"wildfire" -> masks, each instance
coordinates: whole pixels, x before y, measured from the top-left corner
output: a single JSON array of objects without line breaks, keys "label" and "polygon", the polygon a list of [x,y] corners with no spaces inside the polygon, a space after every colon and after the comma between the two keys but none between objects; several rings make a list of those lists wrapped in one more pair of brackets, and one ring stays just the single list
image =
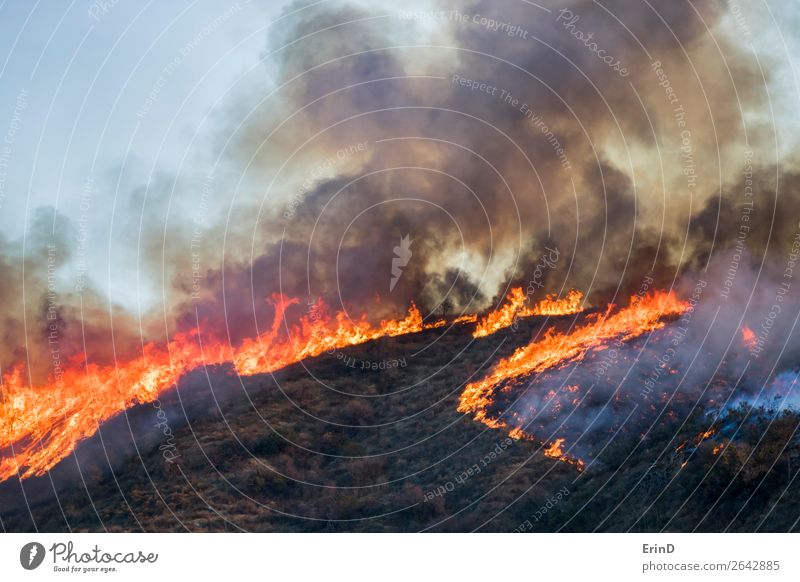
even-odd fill
[{"label": "wildfire", "polygon": [[0,404],[0,482],[18,474],[23,478],[43,475],[73,451],[78,442],[95,434],[99,425],[133,405],[155,401],[161,393],[173,387],[183,374],[201,365],[215,365],[232,361],[238,374],[247,375],[270,372],[331,350],[359,344],[382,337],[419,332],[425,328],[419,311],[413,303],[404,319],[383,321],[377,326],[371,325],[365,317],[353,322],[343,311],[330,316],[327,306],[320,301],[287,333],[283,328],[285,311],[299,300],[275,294],[272,299],[275,310],[271,327],[256,338],[245,340],[238,349],[221,342],[209,341],[196,330],[175,335],[167,344],[150,343],[144,346],[141,356],[127,363],[101,367],[90,363],[82,366],[77,361],[67,366],[64,374],[35,389],[28,387],[24,368],[16,367],[2,376]]},{"label": "wildfire", "polygon": [[473,336],[478,338],[487,336],[501,329],[511,326],[516,319],[533,316],[552,316],[573,314],[582,311],[581,305],[584,295],[578,290],[570,290],[565,297],[558,299],[556,294],[549,294],[542,300],[532,307],[525,307],[526,296],[520,286],[512,289],[506,298],[506,303],[498,309],[485,316],[478,324],[473,332]]},{"label": "wildfire", "polygon": [[672,292],[655,292],[641,297],[632,296],[630,305],[615,312],[612,304],[604,314],[597,316],[581,327],[568,334],[556,332],[554,328],[550,328],[541,339],[518,349],[509,357],[501,360],[486,377],[479,381],[468,384],[460,396],[458,411],[472,415],[475,419],[491,427],[509,429],[507,422],[491,415],[490,410],[496,390],[507,383],[547,370],[583,360],[591,350],[605,349],[612,340],[622,342],[628,341],[647,333],[665,327],[662,318],[679,315],[687,309],[688,303],[677,299]]},{"label": "wildfire", "polygon": [[[412,303],[405,318],[381,321],[377,326],[370,323],[365,315],[355,320],[343,312],[332,313],[322,301],[315,303],[308,313],[287,330],[285,312],[300,301],[276,294],[272,299],[274,312],[271,326],[257,337],[245,340],[237,347],[206,337],[199,328],[174,335],[169,342],[144,344],[141,354],[128,362],[102,366],[85,361],[69,362],[62,375],[41,386],[30,387],[24,365],[5,370],[0,388],[0,482],[16,475],[25,478],[42,475],[71,453],[79,442],[94,435],[101,424],[134,405],[153,402],[164,392],[174,387],[181,376],[201,365],[211,366],[230,362],[238,374],[247,375],[272,372],[308,358],[380,338],[413,333],[445,325],[444,319],[425,324],[419,311]],[[659,316],[679,313],[686,308],[671,295],[661,294],[636,303],[613,315],[606,314],[568,336],[562,336],[550,330],[543,340],[520,350],[509,359],[501,361],[489,377],[480,382],[468,385],[461,397],[458,411],[474,413],[476,419],[496,428],[507,428],[515,438],[529,438],[522,429],[508,426],[503,420],[489,418],[486,411],[495,385],[506,379],[580,359],[585,351],[613,337],[631,338],[661,326]],[[514,316],[578,311],[582,294],[576,291],[561,299],[550,296],[531,309],[525,309],[520,302]],[[478,320],[474,314],[455,318],[454,323],[470,323]],[[514,298],[525,299],[520,288],[511,292]]]},{"label": "wildfire", "polygon": [[699,435],[698,441],[698,445],[703,441],[711,437],[716,433],[716,429],[712,428],[705,431]]},{"label": "wildfire", "polygon": [[544,454],[549,457],[558,459],[563,456],[563,444],[565,440],[564,438],[558,438],[548,447],[544,450]]},{"label": "wildfire", "polygon": [[742,326],[741,331],[742,339],[744,344],[749,350],[753,350],[756,346],[757,340],[755,333],[748,326]]},{"label": "wildfire", "polygon": [[289,305],[299,303],[297,299],[287,300],[282,297],[275,297],[276,312],[271,330],[253,339],[246,339],[235,354],[233,360],[237,372],[242,375],[251,375],[270,372],[331,350],[357,345],[383,337],[390,337],[419,332],[425,329],[420,312],[413,302],[405,319],[381,321],[377,327],[372,327],[364,314],[359,321],[352,321],[344,311],[330,316],[326,305],[321,300],[313,307],[310,314],[303,317],[288,336],[280,334],[280,325],[283,320],[283,313]]},{"label": "wildfire", "polygon": [[[706,440],[712,437],[717,433],[717,430],[714,426],[696,435],[693,440],[694,448],[689,450],[693,451],[698,447]],[[681,453],[686,450],[686,446],[690,441],[686,440],[679,445],[675,450],[676,453]],[[722,445],[717,444],[713,446],[712,454],[716,456],[722,448]],[[681,463],[681,468],[684,468],[688,463],[688,458]]]},{"label": "wildfire", "polygon": [[583,470],[584,466],[583,461],[569,457],[563,450],[564,438],[558,438],[549,446],[544,449],[545,456],[569,463],[577,466],[579,470]]},{"label": "wildfire", "polygon": [[537,315],[542,316],[554,316],[574,314],[582,311],[583,293],[574,289],[569,291],[565,297],[558,299],[556,294],[552,294],[546,295],[545,299],[538,302],[531,311],[529,315],[533,316]]}]

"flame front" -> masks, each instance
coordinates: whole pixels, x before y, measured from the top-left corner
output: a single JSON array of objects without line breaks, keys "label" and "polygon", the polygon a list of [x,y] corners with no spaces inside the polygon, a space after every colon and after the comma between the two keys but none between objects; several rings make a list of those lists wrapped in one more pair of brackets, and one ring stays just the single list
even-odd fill
[{"label": "flame front", "polygon": [[285,336],[280,333],[280,325],[283,320],[283,312],[288,305],[298,303],[296,299],[288,300],[276,297],[275,304],[285,306],[277,310],[271,330],[253,339],[247,339],[236,351],[233,360],[237,373],[244,375],[251,375],[270,372],[335,349],[357,345],[383,337],[392,337],[422,331],[439,324],[424,324],[420,313],[413,302],[405,319],[381,321],[377,327],[373,327],[364,315],[357,321],[352,321],[345,312],[337,312],[334,316],[330,316],[326,305],[321,301],[313,306],[309,315],[304,316],[291,332]]},{"label": "flame front", "polygon": [[556,294],[549,295],[532,307],[526,307],[525,303],[527,298],[521,287],[516,287],[506,296],[506,301],[501,307],[485,316],[478,324],[473,333],[474,338],[484,337],[510,326],[519,318],[535,316],[553,316],[574,314],[582,311],[583,294],[576,290],[570,290],[564,298],[558,299]]},{"label": "flame front", "polygon": [[89,363],[71,362],[61,376],[33,389],[29,387],[23,366],[18,366],[3,375],[0,387],[0,482],[18,474],[23,478],[43,475],[74,450],[77,443],[95,434],[102,423],[136,404],[153,402],[165,391],[173,387],[182,375],[199,366],[232,362],[237,373],[247,375],[270,372],[334,349],[355,345],[386,336],[397,336],[439,326],[439,322],[425,325],[419,311],[413,303],[404,319],[383,321],[377,326],[371,325],[365,317],[353,322],[343,311],[329,316],[327,306],[320,301],[290,330],[283,329],[285,310],[300,301],[276,294],[272,300],[275,310],[271,328],[254,339],[247,339],[237,348],[201,337],[199,330],[176,334],[167,345],[151,343],[144,345],[141,356],[124,364],[102,367]]},{"label": "flame front", "polygon": [[[175,386],[181,376],[200,365],[211,366],[231,362],[237,374],[248,375],[271,372],[330,351],[360,344],[383,337],[392,337],[444,326],[445,319],[426,324],[413,303],[404,319],[382,321],[375,327],[365,316],[352,321],[345,312],[331,313],[321,300],[289,330],[284,312],[300,300],[277,295],[271,299],[275,309],[271,327],[255,338],[246,340],[238,347],[204,337],[198,329],[177,334],[167,343],[151,343],[144,345],[140,356],[123,364],[101,366],[84,361],[71,361],[59,378],[53,378],[45,385],[31,388],[25,366],[16,366],[3,374],[0,389],[0,482],[18,474],[22,478],[43,475],[74,450],[79,442],[95,434],[101,424],[134,405],[153,402],[164,392]],[[504,380],[580,359],[587,350],[617,336],[629,339],[661,326],[659,316],[681,313],[686,307],[670,294],[659,294],[637,302],[613,315],[606,314],[568,336],[549,331],[543,340],[520,349],[511,357],[500,362],[488,378],[466,386],[457,410],[473,414],[476,419],[496,428],[506,428],[514,438],[527,438],[524,430],[488,416],[487,411],[495,387]],[[508,326],[515,317],[580,311],[581,294],[576,290],[560,301],[552,295],[529,310],[523,307],[524,298],[521,289],[515,289],[509,297],[514,308]],[[499,315],[492,314],[480,324],[490,321],[494,331],[503,328],[508,310]],[[464,315],[452,323],[470,323],[476,321],[475,315]]]},{"label": "flame front", "polygon": [[[673,292],[655,292],[641,297],[632,296],[630,305],[615,312],[612,304],[605,313],[593,317],[588,323],[568,334],[556,332],[554,328],[549,328],[542,338],[518,349],[509,357],[500,360],[487,377],[467,385],[460,397],[457,411],[472,415],[475,419],[491,427],[511,430],[517,439],[522,434],[524,427],[509,427],[507,422],[492,415],[490,410],[496,390],[507,383],[554,368],[583,360],[590,350],[605,348],[612,340],[625,342],[665,326],[662,318],[682,314],[688,307],[688,303],[677,299]],[[556,450],[560,451],[564,439],[559,439],[547,450],[555,454]],[[559,452],[559,458],[565,456]]]}]

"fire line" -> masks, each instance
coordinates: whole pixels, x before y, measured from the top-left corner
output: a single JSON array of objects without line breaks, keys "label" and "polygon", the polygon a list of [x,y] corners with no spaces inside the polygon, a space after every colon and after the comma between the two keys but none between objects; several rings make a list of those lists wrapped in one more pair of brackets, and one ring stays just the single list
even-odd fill
[{"label": "fire line", "polygon": [[[663,328],[665,324],[663,318],[681,315],[688,307],[688,303],[677,299],[673,292],[656,291],[641,297],[633,296],[628,307],[614,311],[615,306],[610,305],[605,313],[592,316],[588,323],[567,334],[557,332],[554,328],[549,328],[542,338],[518,349],[510,357],[500,360],[485,378],[467,385],[461,395],[457,411],[472,415],[474,419],[490,427],[507,430],[512,438],[523,438],[527,435],[520,426],[510,426],[508,422],[498,417],[491,411],[496,391],[509,382],[583,360],[591,350],[604,349],[612,341],[627,342],[644,334]],[[563,439],[558,439],[545,450],[546,455],[561,458],[566,458],[562,451]]]}]

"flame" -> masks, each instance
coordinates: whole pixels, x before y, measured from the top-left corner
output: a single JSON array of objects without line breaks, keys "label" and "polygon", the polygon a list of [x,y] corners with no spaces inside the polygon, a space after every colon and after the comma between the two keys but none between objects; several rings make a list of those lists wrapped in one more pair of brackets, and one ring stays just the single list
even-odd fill
[{"label": "flame", "polygon": [[[509,430],[508,434],[512,439],[517,440],[530,440],[530,437],[519,427],[514,427]],[[502,426],[498,426],[498,428],[507,426],[502,423]]]},{"label": "flame", "polygon": [[237,374],[248,375],[270,372],[335,349],[352,346],[383,337],[389,337],[422,331],[425,327],[418,309],[413,303],[404,319],[382,321],[375,328],[364,316],[353,322],[343,311],[330,316],[327,306],[320,301],[312,305],[310,312],[288,331],[284,329],[284,314],[290,306],[299,304],[299,300],[275,294],[272,299],[275,310],[271,327],[256,338],[246,340],[237,348],[201,337],[199,329],[177,334],[166,344],[151,343],[144,345],[141,355],[131,361],[113,366],[100,366],[89,363],[71,362],[59,378],[51,378],[48,385],[29,388],[24,368],[18,365],[2,376],[0,386],[0,482],[18,474],[23,478],[43,475],[74,450],[77,443],[95,434],[101,423],[137,404],[153,402],[165,391],[173,387],[182,375],[199,366],[232,362]]},{"label": "flame", "polygon": [[569,457],[563,450],[563,445],[566,439],[564,438],[558,438],[549,446],[545,448],[544,452],[545,456],[575,465],[576,465],[578,469],[582,471],[585,465],[583,461]]},{"label": "flame", "polygon": [[[426,328],[419,311],[413,302],[404,320],[384,320],[376,327],[372,327],[364,314],[358,321],[352,321],[345,312],[337,312],[335,316],[329,317],[326,305],[320,300],[313,306],[309,315],[303,317],[288,338],[280,336],[279,329],[285,308],[277,309],[271,330],[253,339],[246,339],[234,355],[233,361],[237,372],[242,375],[251,375],[271,372],[308,358],[314,357],[328,351],[357,345],[383,337],[390,337],[419,332]],[[286,298],[279,298],[275,305],[281,304]],[[299,302],[295,299],[290,301],[287,305]]]},{"label": "flame", "polygon": [[[707,439],[712,438],[718,430],[713,426],[703,432],[697,434],[693,439],[694,447],[698,447]],[[676,453],[681,453],[689,442],[688,440],[680,444],[675,450]],[[712,454],[717,455],[722,447],[719,443],[713,447]],[[681,468],[684,468],[688,463],[688,458],[681,463]]]},{"label": "flame", "polygon": [[513,430],[506,422],[491,415],[490,409],[495,391],[507,383],[547,370],[583,360],[591,350],[605,349],[612,340],[624,342],[665,327],[661,318],[680,315],[688,308],[688,303],[677,299],[673,292],[654,292],[640,297],[632,297],[629,306],[612,313],[614,306],[610,306],[604,314],[597,315],[586,324],[569,334],[560,333],[551,328],[545,333],[544,338],[517,349],[510,357],[500,360],[489,374],[481,380],[468,384],[461,394],[457,411],[472,415],[474,419],[494,428]]},{"label": "flame", "polygon": [[531,308],[525,307],[526,297],[521,287],[516,287],[511,290],[506,298],[506,303],[501,307],[485,316],[478,324],[472,335],[477,338],[484,337],[496,332],[501,329],[511,326],[517,319],[532,316],[552,316],[573,314],[582,311],[581,305],[584,295],[578,290],[570,290],[564,298],[558,299],[556,294],[550,294]]},{"label": "flame", "polygon": [[484,337],[501,329],[512,325],[517,314],[523,309],[525,298],[522,288],[513,288],[506,298],[506,303],[499,308],[485,316],[478,324],[473,332],[473,336],[477,338]]},{"label": "flame", "polygon": [[[168,342],[144,344],[140,355],[132,360],[101,367],[86,360],[69,362],[62,374],[41,386],[30,387],[25,366],[19,365],[5,371],[0,380],[0,482],[18,474],[23,479],[44,474],[72,452],[79,442],[94,435],[101,424],[134,405],[153,402],[164,392],[174,387],[181,376],[201,365],[211,366],[230,362],[238,375],[249,375],[272,372],[311,357],[384,337],[395,337],[445,325],[445,319],[426,324],[413,302],[405,318],[381,321],[376,327],[364,315],[353,321],[344,311],[331,314],[324,302],[319,301],[289,329],[285,317],[287,309],[300,303],[298,299],[275,294],[271,301],[274,306],[272,326],[257,337],[244,340],[238,347],[204,337],[199,329],[178,333]],[[661,326],[657,317],[683,311],[686,307],[671,295],[664,294],[636,303],[612,316],[601,317],[567,337],[550,330],[544,340],[521,349],[510,358],[499,363],[490,377],[480,382],[468,385],[461,397],[459,411],[473,413],[477,419],[495,428],[507,428],[514,438],[530,438],[521,428],[508,426],[504,421],[490,418],[486,412],[494,386],[503,380],[582,358],[582,352],[609,338],[619,336],[629,339]],[[551,295],[531,309],[525,309],[520,302],[512,317],[578,310],[582,295],[577,290],[560,300]],[[453,323],[469,323],[478,320],[476,315],[462,315]],[[510,296],[525,301],[521,289],[515,289]]]},{"label": "flame", "polygon": [[550,294],[536,304],[528,315],[551,316],[556,316],[580,313],[582,309],[583,293],[574,289],[569,291],[565,297],[558,299],[556,294]]},{"label": "flame", "polygon": [[756,346],[757,340],[755,333],[747,326],[742,326],[741,331],[742,339],[744,344],[749,350],[753,350]]},{"label": "flame", "polygon": [[713,427],[709,429],[700,434],[699,437],[698,444],[714,435],[716,432],[716,428],[715,430]]},{"label": "flame", "polygon": [[563,444],[566,440],[563,438],[558,438],[548,447],[544,450],[544,454],[549,457],[559,459],[564,455],[563,450]]}]

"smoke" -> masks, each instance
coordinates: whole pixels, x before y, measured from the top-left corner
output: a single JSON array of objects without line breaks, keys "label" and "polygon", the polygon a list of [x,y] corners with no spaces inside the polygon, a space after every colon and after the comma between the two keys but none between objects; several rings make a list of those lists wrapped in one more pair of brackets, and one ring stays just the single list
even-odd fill
[{"label": "smoke", "polygon": [[[78,292],[68,282],[69,264],[73,256],[72,240],[75,236],[73,225],[61,214],[43,208],[34,212],[25,236],[18,240],[10,241],[0,237],[0,303],[3,313],[0,323],[0,370],[8,373],[11,366],[20,373],[28,375],[34,384],[45,381],[49,377],[60,375],[68,365],[80,366],[85,364],[85,354],[91,353],[92,362],[99,365],[111,363],[118,357],[125,357],[135,352],[137,341],[135,321],[126,310],[114,305],[93,287],[87,287]],[[112,317],[116,317],[116,332],[112,334]]]},{"label": "smoke", "polygon": [[784,411],[791,411],[796,412],[800,411],[800,400],[797,389],[798,377],[798,372],[789,370],[778,374],[756,394],[743,394],[739,395],[719,411],[723,416],[743,406],[766,410],[774,415],[778,415]]},{"label": "smoke", "polygon": [[[794,229],[790,211],[777,213],[773,202],[794,205],[778,192],[792,177],[792,170],[769,153],[776,129],[751,114],[763,107],[769,83],[753,83],[763,70],[726,29],[727,8],[716,2],[652,7],[646,4],[578,2],[542,10],[529,6],[474,2],[421,11],[391,11],[354,4],[291,5],[280,34],[271,34],[267,51],[275,59],[273,84],[281,90],[268,104],[250,109],[244,129],[235,136],[236,152],[271,185],[250,208],[238,212],[256,258],[217,268],[206,283],[210,305],[201,305],[203,314],[220,305],[222,275],[234,298],[246,290],[242,318],[258,322],[268,290],[309,298],[320,296],[347,312],[368,309],[377,317],[402,310],[413,299],[429,314],[447,297],[459,309],[478,309],[500,301],[510,285],[526,285],[547,247],[558,248],[564,260],[543,279],[548,292],[575,286],[586,291],[593,303],[622,300],[650,272],[658,285],[671,286],[688,270],[705,269],[714,256],[736,244],[746,176],[758,175],[750,198],[756,202],[747,247],[760,256],[779,257],[784,250],[767,241]],[[396,289],[387,294],[395,247],[406,234],[414,238],[414,252]],[[625,76],[609,67],[608,61],[624,63]]]}]

